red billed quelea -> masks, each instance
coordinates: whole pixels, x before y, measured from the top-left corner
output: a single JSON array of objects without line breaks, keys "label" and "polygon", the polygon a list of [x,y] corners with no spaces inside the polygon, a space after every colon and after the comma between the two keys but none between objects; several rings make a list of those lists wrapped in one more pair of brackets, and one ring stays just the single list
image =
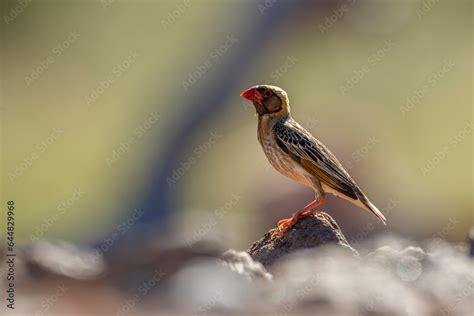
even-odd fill
[{"label": "red billed quelea", "polygon": [[258,139],[268,160],[275,169],[292,180],[312,188],[315,193],[315,199],[302,209],[294,213],[291,218],[279,221],[277,234],[281,235],[288,231],[300,218],[309,216],[317,212],[315,208],[325,203],[325,193],[331,193],[351,202],[356,205],[369,211],[385,224],[386,218],[369,200],[356,183],[332,153],[318,140],[314,137],[291,117],[290,112],[289,100],[286,92],[279,87],[268,85],[256,85],[240,93],[242,97],[252,102],[258,115],[258,127],[257,131]]}]

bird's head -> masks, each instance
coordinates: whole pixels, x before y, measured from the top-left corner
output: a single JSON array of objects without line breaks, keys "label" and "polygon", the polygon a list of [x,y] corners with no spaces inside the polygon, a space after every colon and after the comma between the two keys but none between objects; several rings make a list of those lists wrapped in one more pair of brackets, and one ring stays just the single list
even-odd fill
[{"label": "bird's head", "polygon": [[242,92],[240,96],[252,102],[255,107],[257,113],[260,117],[266,115],[273,117],[281,117],[288,116],[290,112],[289,101],[287,94],[284,90],[278,87],[269,85],[256,85]]}]

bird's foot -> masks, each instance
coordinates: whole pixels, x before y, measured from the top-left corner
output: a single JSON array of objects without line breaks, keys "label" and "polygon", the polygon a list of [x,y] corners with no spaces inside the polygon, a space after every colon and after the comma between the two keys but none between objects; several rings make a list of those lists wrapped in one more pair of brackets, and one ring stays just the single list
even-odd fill
[{"label": "bird's foot", "polygon": [[320,212],[321,211],[315,210],[303,210],[292,214],[294,215],[290,218],[280,220],[277,224],[277,228],[270,231],[272,235],[273,236],[277,235],[278,236],[282,236],[292,228],[300,219],[312,216]]},{"label": "bird's foot", "polygon": [[311,216],[320,212],[314,209],[321,205],[325,202],[325,197],[321,197],[314,200],[303,208],[293,214],[291,218],[280,220],[277,224],[278,228],[270,230],[272,237],[275,235],[282,236],[288,231],[297,223],[299,219]]}]

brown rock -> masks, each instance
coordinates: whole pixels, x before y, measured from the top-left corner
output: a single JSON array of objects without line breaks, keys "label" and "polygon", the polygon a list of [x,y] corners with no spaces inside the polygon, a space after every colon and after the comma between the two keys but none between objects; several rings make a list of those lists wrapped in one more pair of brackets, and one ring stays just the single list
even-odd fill
[{"label": "brown rock", "polygon": [[295,226],[282,236],[273,236],[269,231],[259,240],[254,243],[247,251],[254,260],[258,261],[266,267],[271,265],[280,258],[290,253],[298,250],[319,247],[327,245],[335,245],[352,252],[356,256],[358,256],[357,251],[352,248],[347,241],[336,222],[327,213],[321,212],[316,215],[299,220]]}]

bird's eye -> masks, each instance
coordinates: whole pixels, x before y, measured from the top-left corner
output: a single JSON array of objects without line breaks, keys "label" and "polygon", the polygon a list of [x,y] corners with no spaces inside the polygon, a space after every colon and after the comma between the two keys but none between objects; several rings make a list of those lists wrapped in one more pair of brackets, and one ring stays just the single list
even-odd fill
[{"label": "bird's eye", "polygon": [[266,97],[267,98],[272,96],[272,92],[269,90],[265,90],[263,94],[265,98]]}]

